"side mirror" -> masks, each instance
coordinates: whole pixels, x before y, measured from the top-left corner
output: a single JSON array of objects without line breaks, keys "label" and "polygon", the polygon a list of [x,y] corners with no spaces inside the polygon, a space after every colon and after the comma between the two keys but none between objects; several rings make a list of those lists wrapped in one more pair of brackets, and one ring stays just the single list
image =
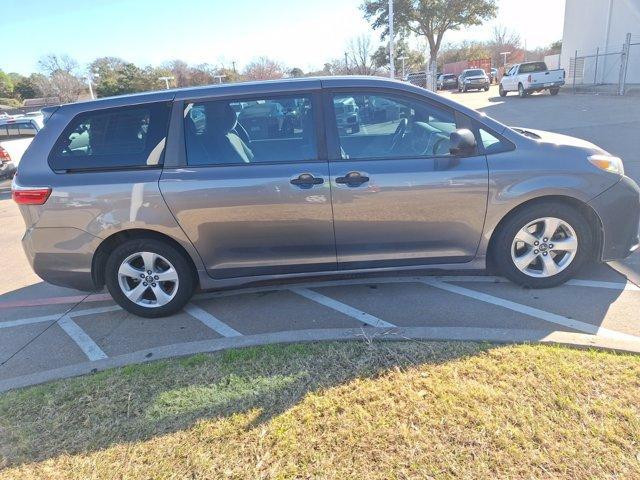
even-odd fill
[{"label": "side mirror", "polygon": [[462,155],[470,155],[475,153],[477,143],[474,134],[468,129],[458,129],[450,134],[450,146],[449,150],[451,155],[459,156]]}]

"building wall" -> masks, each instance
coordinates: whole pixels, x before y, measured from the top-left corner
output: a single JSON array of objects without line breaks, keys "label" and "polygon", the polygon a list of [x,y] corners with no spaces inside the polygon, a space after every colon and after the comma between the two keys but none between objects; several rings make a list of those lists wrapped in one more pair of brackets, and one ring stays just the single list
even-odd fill
[{"label": "building wall", "polygon": [[[599,47],[599,53],[621,51],[627,33],[633,33],[635,41],[640,42],[640,0],[566,0],[561,66],[568,72],[571,58],[578,50],[578,55],[593,55]],[[585,82],[592,81],[595,77],[599,83],[618,83],[620,62],[618,54],[599,58],[596,72],[595,59],[586,59],[584,68]],[[631,46],[627,75],[627,83],[640,83],[640,45]],[[570,84],[572,78],[566,78]]]}]

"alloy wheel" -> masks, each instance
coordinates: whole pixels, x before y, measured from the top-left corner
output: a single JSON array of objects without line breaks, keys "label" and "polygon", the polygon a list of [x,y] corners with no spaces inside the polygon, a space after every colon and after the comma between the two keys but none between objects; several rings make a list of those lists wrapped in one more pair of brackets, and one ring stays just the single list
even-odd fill
[{"label": "alloy wheel", "polygon": [[515,266],[523,273],[531,277],[546,278],[556,275],[567,268],[575,258],[578,251],[578,239],[573,227],[563,220],[553,217],[544,217],[532,221],[519,230],[512,241],[511,250],[511,256]]},{"label": "alloy wheel", "polygon": [[132,254],[123,260],[118,270],[118,283],[124,295],[135,304],[147,308],[155,308],[168,304],[176,295],[179,284],[178,273],[172,264],[164,257],[156,253],[144,251]]}]

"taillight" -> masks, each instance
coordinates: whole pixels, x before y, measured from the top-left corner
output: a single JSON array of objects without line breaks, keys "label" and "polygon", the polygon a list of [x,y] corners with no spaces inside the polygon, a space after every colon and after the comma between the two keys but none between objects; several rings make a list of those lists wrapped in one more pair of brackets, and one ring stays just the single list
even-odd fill
[{"label": "taillight", "polygon": [[14,176],[14,181],[12,185],[12,198],[18,205],[42,205],[46,202],[50,195],[52,190],[50,187],[25,187],[17,184]]},{"label": "taillight", "polygon": [[0,147],[0,163],[6,163],[11,161],[11,158],[8,152],[1,146]]}]

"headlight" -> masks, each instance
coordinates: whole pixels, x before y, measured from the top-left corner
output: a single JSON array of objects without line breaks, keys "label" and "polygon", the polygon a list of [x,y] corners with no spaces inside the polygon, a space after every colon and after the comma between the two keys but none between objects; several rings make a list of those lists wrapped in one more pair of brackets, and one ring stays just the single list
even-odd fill
[{"label": "headlight", "polygon": [[624,167],[621,158],[607,155],[596,154],[588,157],[588,160],[595,166],[603,170],[620,175],[624,175]]}]

